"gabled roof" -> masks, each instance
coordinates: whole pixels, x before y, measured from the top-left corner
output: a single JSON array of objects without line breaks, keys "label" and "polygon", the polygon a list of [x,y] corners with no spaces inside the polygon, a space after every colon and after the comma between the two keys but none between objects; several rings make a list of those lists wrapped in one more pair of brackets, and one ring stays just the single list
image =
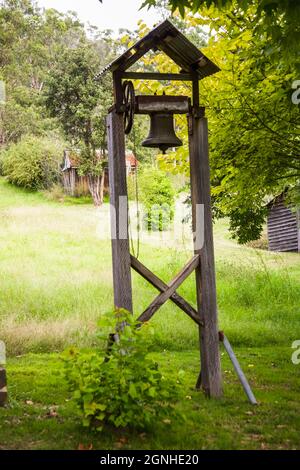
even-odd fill
[{"label": "gabled roof", "polygon": [[138,166],[139,163],[134,154],[130,151],[129,151],[127,152],[126,153],[126,164],[130,165],[132,167]]},{"label": "gabled roof", "polygon": [[63,172],[70,169],[75,168],[75,169],[79,167],[79,165],[80,155],[79,157],[80,152],[79,150],[75,151],[77,150],[69,151],[71,150],[65,150],[64,153],[64,157],[62,165],[62,170]]},{"label": "gabled roof", "polygon": [[105,67],[97,76],[96,78],[100,77],[105,73],[109,71],[113,72],[117,70],[125,71],[135,63],[145,54],[150,50],[159,50],[163,52],[168,56],[181,68],[180,72],[187,73],[193,71],[197,73],[200,80],[219,71],[219,67],[211,61],[189,40],[168,20],[166,20],[156,27],[118,58]]}]

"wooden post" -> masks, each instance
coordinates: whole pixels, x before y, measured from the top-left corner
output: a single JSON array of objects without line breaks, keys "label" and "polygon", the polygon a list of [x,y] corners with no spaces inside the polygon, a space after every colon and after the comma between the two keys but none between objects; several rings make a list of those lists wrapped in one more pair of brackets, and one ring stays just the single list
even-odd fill
[{"label": "wooden post", "polygon": [[297,209],[296,216],[297,220],[298,242],[298,251],[300,254],[300,209]]},{"label": "wooden post", "polygon": [[0,366],[0,407],[5,405],[5,404],[7,401],[7,387],[6,376],[6,372],[5,368]]},{"label": "wooden post", "polygon": [[115,307],[122,308],[132,312],[132,300],[131,269],[130,252],[128,234],[128,206],[126,176],[125,145],[125,140],[123,114],[118,112],[114,109],[108,114],[107,121],[108,150],[109,162],[110,198],[111,212],[111,227],[112,249],[113,271],[114,301]]},{"label": "wooden post", "polygon": [[[208,134],[207,119],[202,115],[196,101],[196,107],[189,116],[190,162],[192,206],[194,241],[195,254],[200,253],[200,263],[196,271],[197,304],[199,317],[204,321],[204,327],[200,327],[201,378],[201,385],[207,395],[211,397],[220,397],[222,393],[222,385],[220,359],[218,330],[215,275],[213,239],[210,186],[210,173],[208,151]],[[203,245],[199,246],[199,233],[200,223],[203,229]],[[199,221],[199,208],[203,210],[204,220]],[[200,388],[200,380],[198,380],[196,388]]]}]

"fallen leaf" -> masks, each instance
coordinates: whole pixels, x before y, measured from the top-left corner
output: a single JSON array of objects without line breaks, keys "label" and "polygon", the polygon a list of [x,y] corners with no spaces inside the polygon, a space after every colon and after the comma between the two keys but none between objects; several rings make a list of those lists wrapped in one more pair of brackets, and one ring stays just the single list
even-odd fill
[{"label": "fallen leaf", "polygon": [[80,443],[78,446],[78,450],[83,451],[91,451],[93,449],[93,445],[92,443],[87,446],[83,445],[85,444]]},{"label": "fallen leaf", "polygon": [[128,439],[124,437],[121,437],[115,444],[116,448],[120,449],[124,447],[124,445],[128,443]]}]

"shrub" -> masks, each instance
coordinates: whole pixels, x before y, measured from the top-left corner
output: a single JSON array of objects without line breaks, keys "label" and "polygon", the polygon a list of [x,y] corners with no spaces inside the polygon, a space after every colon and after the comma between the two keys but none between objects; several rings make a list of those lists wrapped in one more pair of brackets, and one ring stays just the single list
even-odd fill
[{"label": "shrub", "polygon": [[179,395],[178,381],[167,379],[162,375],[156,362],[149,357],[148,352],[149,325],[144,325],[139,329],[129,313],[120,309],[114,315],[107,316],[101,320],[100,325],[101,331],[100,336],[107,344],[108,334],[117,329],[116,323],[125,325],[119,336],[119,340],[112,343],[105,353],[97,350],[84,352],[71,348],[63,354],[66,375],[70,388],[83,416],[83,425],[92,426],[101,431],[104,424],[112,424],[115,428],[129,426],[142,429],[174,414],[174,404]]},{"label": "shrub", "polygon": [[44,192],[45,197],[50,201],[61,202],[65,202],[66,196],[63,186],[60,184],[54,183],[52,187],[48,190]]},{"label": "shrub", "polygon": [[174,216],[174,197],[175,193],[170,180],[164,172],[154,167],[146,167],[141,172],[138,178],[139,194],[140,199],[144,206],[145,212],[144,220],[148,230],[157,230],[162,231],[167,229]]},{"label": "shrub", "polygon": [[37,137],[28,135],[23,137],[18,143],[12,145],[5,151],[1,155],[1,166],[3,174],[10,183],[32,190],[49,189],[59,178],[59,164],[61,161],[62,149],[62,145],[60,141],[55,141],[51,139],[43,137]]},{"label": "shrub", "polygon": [[260,238],[256,240],[252,241],[250,241],[247,243],[246,244],[247,246],[255,249],[268,250],[268,237],[266,231],[263,231]]}]

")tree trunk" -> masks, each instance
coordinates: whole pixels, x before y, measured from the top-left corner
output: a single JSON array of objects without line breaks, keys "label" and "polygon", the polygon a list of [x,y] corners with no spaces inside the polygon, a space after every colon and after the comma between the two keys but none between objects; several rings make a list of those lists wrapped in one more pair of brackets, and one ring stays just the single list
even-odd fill
[{"label": ")tree trunk", "polygon": [[5,137],[4,120],[4,112],[2,111],[0,111],[0,148],[5,146]]},{"label": ")tree trunk", "polygon": [[105,173],[104,170],[100,178],[100,189],[99,194],[101,202],[101,204],[103,204],[104,194],[104,185],[105,177]]},{"label": ")tree trunk", "polygon": [[88,181],[89,189],[93,199],[94,205],[97,207],[101,206],[103,202],[104,182],[104,173],[100,176],[100,175],[96,176],[92,175],[88,175]]}]

